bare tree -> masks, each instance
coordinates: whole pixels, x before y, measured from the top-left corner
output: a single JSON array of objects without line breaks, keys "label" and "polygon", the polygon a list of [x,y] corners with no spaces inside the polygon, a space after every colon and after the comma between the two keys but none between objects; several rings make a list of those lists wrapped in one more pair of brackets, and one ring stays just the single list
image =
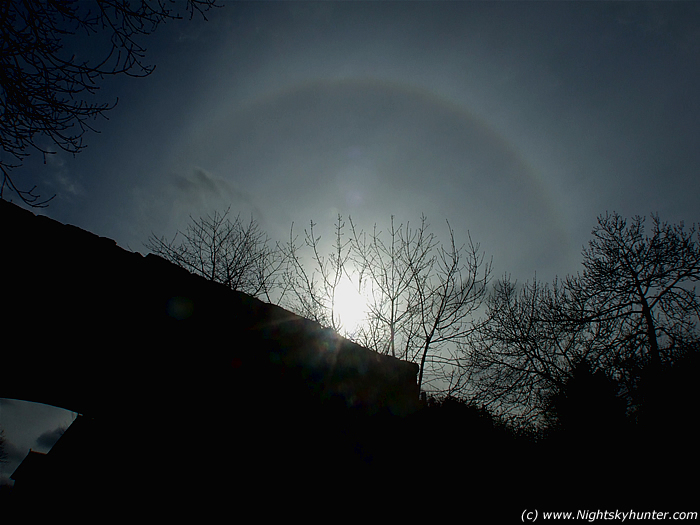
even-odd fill
[{"label": "bare tree", "polygon": [[562,308],[569,308],[567,292],[555,280],[551,286],[540,284],[536,279],[520,287],[507,276],[493,286],[488,297],[485,321],[480,325],[479,336],[469,341],[459,368],[460,375],[455,384],[455,390],[518,426],[525,426],[537,423],[544,412],[552,393],[562,390],[575,364],[587,358],[590,350],[588,326],[580,323],[569,324],[562,322],[560,312]]},{"label": "bare tree", "polygon": [[392,215],[387,242],[382,237],[382,233],[375,224],[372,234],[357,230],[351,219],[352,237],[352,251],[353,259],[359,268],[359,281],[368,282],[370,301],[370,314],[364,342],[380,352],[404,359],[410,359],[418,326],[414,323],[418,308],[417,300],[413,296],[418,287],[414,285],[414,279],[421,279],[421,274],[434,264],[432,251],[436,245],[435,236],[427,231],[425,218],[421,218],[421,225],[412,231],[407,223],[405,231],[402,224],[396,227]]},{"label": "bare tree", "polygon": [[[419,364],[419,388],[425,384],[428,370],[433,378],[439,375],[448,380],[454,379],[455,349],[477,329],[477,311],[484,301],[491,268],[470,238],[467,245],[457,246],[454,233],[448,223],[449,244],[441,245],[423,217],[417,228],[395,224],[392,217],[389,239],[385,240],[376,225],[370,235],[360,231],[350,219],[352,237],[346,239],[344,219],[338,215],[335,225],[334,241],[326,255],[314,222],[305,230],[304,242],[301,246],[292,226],[287,244],[273,248],[253,220],[245,227],[238,218],[230,222],[227,211],[192,221],[184,232],[178,232],[172,241],[151,236],[147,246],[153,252],[199,275],[253,295],[261,295],[377,351]],[[338,294],[343,279],[365,292],[368,310],[364,325],[354,333],[348,333],[339,312],[345,298]]]},{"label": "bare tree", "polygon": [[577,304],[584,305],[584,311],[569,315],[569,320],[585,322],[609,325],[608,336],[597,341],[601,353],[609,354],[614,364],[634,363],[658,368],[663,360],[673,357],[674,352],[698,340],[697,323],[700,317],[700,299],[695,292],[695,285],[700,279],[700,246],[695,224],[686,230],[684,224],[672,225],[661,221],[658,215],[651,215],[652,225],[649,235],[644,232],[645,218],[636,216],[629,223],[617,213],[598,217],[598,224],[592,233],[593,238],[583,253],[584,272],[568,279],[566,284]]},{"label": "bare tree", "polygon": [[526,284],[520,293],[507,280],[494,287],[488,303],[489,309],[480,339],[467,350],[462,370],[462,385],[469,385],[473,396],[488,406],[495,407],[525,422],[538,422],[549,397],[564,386],[576,365],[585,361],[593,373],[601,371],[619,384],[629,406],[633,407],[641,381],[653,385],[663,363],[669,363],[700,340],[697,328],[700,315],[700,302],[694,286],[700,278],[700,248],[695,227],[685,229],[684,224],[670,225],[653,216],[650,234],[644,232],[644,217],[634,217],[629,223],[616,213],[600,216],[591,241],[583,253],[583,271],[545,288],[535,282]]},{"label": "bare tree", "polygon": [[339,216],[336,226],[336,237],[332,255],[319,257],[318,244],[321,238],[314,236],[313,227],[307,232],[306,243],[312,250],[316,273],[308,275],[296,254],[287,250],[296,269],[296,278],[291,287],[307,310],[301,313],[312,315],[329,326],[337,328],[340,322],[335,315],[335,290],[343,276],[353,281],[366,294],[368,305],[367,319],[357,334],[350,336],[356,341],[379,352],[419,364],[419,387],[424,386],[427,368],[434,375],[451,376],[445,373],[455,363],[445,351],[466,338],[474,331],[476,312],[484,300],[491,268],[470,238],[467,247],[456,245],[453,229],[449,228],[450,241],[447,247],[440,244],[423,217],[418,228],[395,224],[393,216],[386,239],[376,225],[370,235],[362,231],[350,220],[352,234],[349,242],[343,239],[344,222]]},{"label": "bare tree", "polygon": [[311,220],[309,229],[305,229],[304,246],[311,251],[310,261],[305,261],[298,245],[298,240],[293,231],[293,224],[290,230],[290,239],[284,249],[285,265],[285,295],[288,291],[292,298],[282,297],[287,301],[286,306],[300,314],[340,333],[343,331],[343,322],[337,312],[338,299],[335,294],[344,275],[351,280],[349,264],[349,242],[344,237],[345,223],[339,214],[335,226],[335,238],[329,254],[324,255],[320,244],[321,238],[314,230],[316,224]]},{"label": "bare tree", "polygon": [[449,383],[454,384],[453,360],[437,359],[441,349],[463,343],[477,330],[480,324],[476,319],[477,312],[484,302],[491,271],[491,262],[484,263],[484,254],[479,252],[479,244],[474,244],[470,235],[468,244],[458,247],[455,242],[454,232],[448,224],[450,234],[448,246],[440,245],[430,266],[411,264],[413,278],[414,296],[417,300],[416,319],[414,323],[419,329],[419,353],[413,358],[419,361],[419,373],[418,388],[422,387],[427,358],[432,354],[436,356],[435,366],[441,362],[449,365]]},{"label": "bare tree", "polygon": [[[4,198],[5,190],[16,193],[25,203],[37,207],[46,206],[51,199],[42,199],[36,192],[36,186],[22,190],[10,175],[33,150],[44,156],[55,153],[54,147],[75,155],[84,148],[83,136],[87,130],[95,131],[93,121],[115,106],[116,102],[110,103],[89,101],[99,90],[98,83],[107,76],[123,74],[134,76],[148,76],[155,68],[144,62],[146,48],[139,42],[140,37],[152,33],[164,21],[182,18],[174,1],[86,0],[58,0],[26,1],[14,0],[0,3],[0,143],[2,147],[0,197]],[[100,55],[95,61],[79,59],[72,48],[76,37],[90,38],[91,51]],[[214,0],[185,0],[181,5],[191,18],[195,12],[202,14],[216,4]]]},{"label": "bare tree", "polygon": [[150,236],[146,246],[153,252],[193,273],[223,284],[232,289],[271,301],[280,285],[280,274],[283,263],[282,255],[276,246],[272,247],[269,239],[253,218],[245,225],[237,215],[232,221],[229,217],[230,207],[223,213],[216,212],[196,220],[192,218],[184,232],[178,231],[171,242],[162,237]]}]

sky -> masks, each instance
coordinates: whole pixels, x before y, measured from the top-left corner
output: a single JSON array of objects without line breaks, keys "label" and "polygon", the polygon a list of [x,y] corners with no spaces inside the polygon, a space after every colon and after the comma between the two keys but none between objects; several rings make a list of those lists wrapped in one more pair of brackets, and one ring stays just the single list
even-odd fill
[{"label": "sky", "polygon": [[[254,217],[274,241],[287,239],[292,222],[298,232],[313,219],[325,236],[330,236],[336,215],[350,216],[364,228],[388,226],[390,218],[416,224],[425,213],[434,232],[444,240],[449,220],[458,241],[466,242],[468,233],[493,262],[494,277],[508,274],[520,282],[534,278],[545,282],[580,270],[581,253],[600,214],[616,211],[627,217],[657,213],[668,222],[698,223],[700,178],[700,4],[689,2],[289,2],[228,2],[201,20],[168,23],[143,41],[156,72],[146,78],[111,77],[103,83],[96,99],[119,104],[85,137],[88,147],[75,157],[65,154],[30,158],[15,178],[18,184],[37,185],[44,196],[57,195],[43,214],[116,240],[121,247],[144,253],[149,234],[172,236],[188,219],[231,206],[232,212]],[[2,405],[7,439],[20,449],[64,423],[60,416],[34,415],[46,422],[39,430]]]}]

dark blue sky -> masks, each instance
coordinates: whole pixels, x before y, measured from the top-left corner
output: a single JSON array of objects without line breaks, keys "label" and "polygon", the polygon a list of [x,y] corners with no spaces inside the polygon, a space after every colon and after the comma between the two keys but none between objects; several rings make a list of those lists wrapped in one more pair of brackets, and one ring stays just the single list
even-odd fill
[{"label": "dark blue sky", "polygon": [[[120,97],[118,106],[95,125],[102,133],[86,135],[87,149],[74,158],[63,154],[30,160],[16,178],[58,195],[44,214],[117,240],[120,245],[140,252],[150,232],[171,236],[188,218],[231,205],[234,212],[253,213],[270,236],[283,241],[292,222],[300,226],[312,219],[330,232],[336,214],[351,215],[364,226],[388,225],[390,216],[415,223],[424,212],[439,235],[445,235],[444,219],[449,220],[459,240],[466,240],[467,230],[493,260],[495,275],[509,273],[520,281],[536,276],[545,281],[579,270],[581,251],[599,214],[615,210],[626,216],[659,212],[666,221],[698,222],[700,179],[700,4],[688,2],[322,2],[225,2],[225,8],[209,13],[209,21],[169,23],[144,41],[156,70],[148,79],[114,78],[105,82],[98,98],[108,102]],[[7,436],[26,445],[34,437]]]},{"label": "dark blue sky", "polygon": [[253,212],[273,238],[285,238],[292,221],[303,226],[311,219],[329,226],[338,212],[369,224],[387,224],[392,213],[405,222],[425,213],[439,234],[447,218],[461,237],[468,230],[494,260],[496,273],[510,272],[520,280],[532,278],[535,271],[545,280],[577,270],[581,251],[599,213],[615,210],[627,216],[657,212],[669,220],[697,221],[699,147],[699,8],[695,3],[441,2],[276,2],[231,3],[209,14],[210,22],[169,23],[145,41],[157,72],[145,79],[112,78],[99,94],[102,100],[121,99],[108,121],[96,122],[101,133],[87,136],[88,149],[76,157],[58,155],[26,177],[59,196],[46,213],[116,240],[138,251],[150,232],[170,234],[189,216],[232,204],[234,211]]}]

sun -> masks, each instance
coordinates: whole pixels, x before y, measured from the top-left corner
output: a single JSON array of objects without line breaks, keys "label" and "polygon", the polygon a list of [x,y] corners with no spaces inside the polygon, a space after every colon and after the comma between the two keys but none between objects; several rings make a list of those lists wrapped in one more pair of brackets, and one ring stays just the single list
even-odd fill
[{"label": "sun", "polygon": [[357,285],[353,283],[350,279],[344,276],[335,290],[334,314],[341,327],[342,335],[351,336],[357,333],[357,332],[366,318],[368,307],[368,302],[366,297],[358,290]]}]

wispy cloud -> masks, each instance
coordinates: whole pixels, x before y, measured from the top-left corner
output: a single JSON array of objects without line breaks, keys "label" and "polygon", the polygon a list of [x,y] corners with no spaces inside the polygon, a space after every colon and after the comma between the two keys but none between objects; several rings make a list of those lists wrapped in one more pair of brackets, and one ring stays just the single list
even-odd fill
[{"label": "wispy cloud", "polygon": [[52,187],[58,198],[69,198],[82,195],[86,192],[75,175],[71,174],[61,153],[46,155],[46,164],[48,168],[48,185]]},{"label": "wispy cloud", "polygon": [[38,436],[36,440],[36,444],[39,449],[45,450],[51,449],[53,446],[63,434],[66,430],[64,426],[60,426],[52,430],[47,431]]},{"label": "wispy cloud", "polygon": [[176,201],[181,204],[181,209],[191,209],[206,213],[216,210],[220,211],[231,205],[233,213],[252,213],[259,221],[263,221],[263,214],[251,196],[235,187],[227,180],[199,167],[195,167],[188,175],[173,175],[173,186],[177,189]]}]

